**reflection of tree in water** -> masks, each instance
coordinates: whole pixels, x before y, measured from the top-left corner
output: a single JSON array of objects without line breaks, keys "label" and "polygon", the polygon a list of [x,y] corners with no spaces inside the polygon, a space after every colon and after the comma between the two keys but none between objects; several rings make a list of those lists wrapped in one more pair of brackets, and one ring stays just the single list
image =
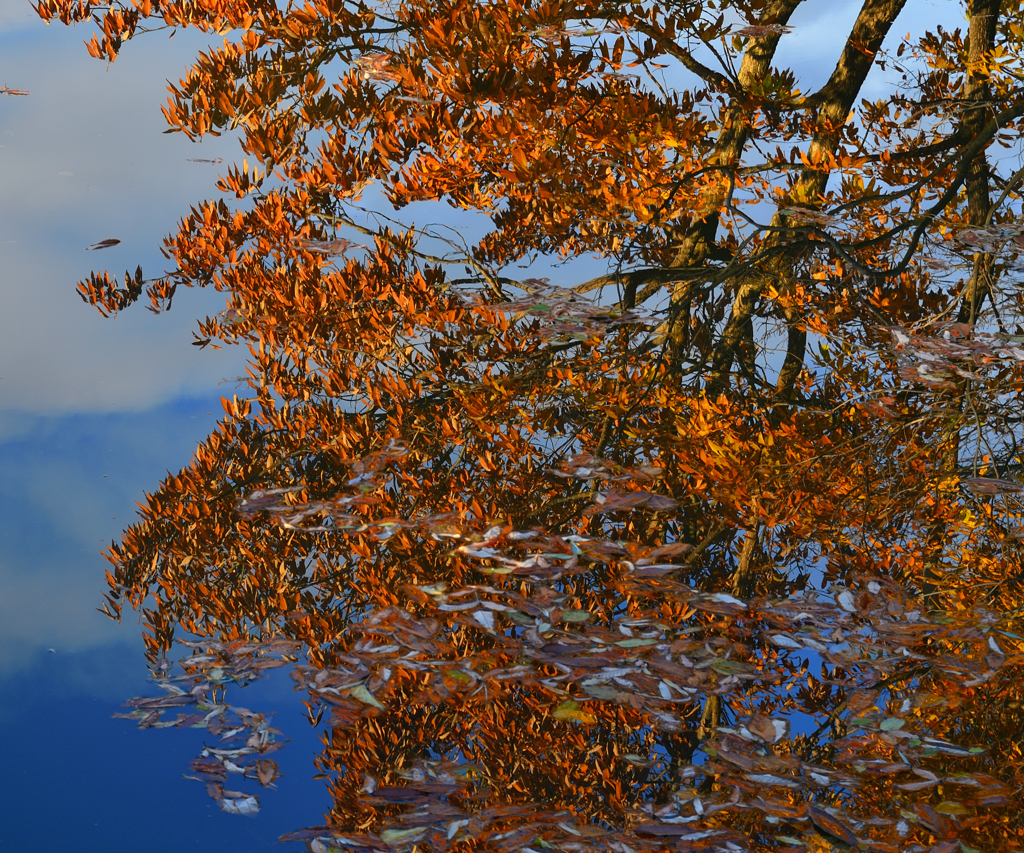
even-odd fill
[{"label": "reflection of tree in water", "polygon": [[[970,750],[990,740],[969,729],[974,695],[1007,667],[1013,625],[993,613],[922,608],[907,572],[914,555],[900,551],[919,525],[932,523],[927,467],[892,462],[896,430],[863,405],[838,418],[810,407],[766,409],[757,398],[713,400],[680,386],[671,376],[643,378],[634,327],[605,335],[582,353],[545,353],[537,321],[527,318],[504,328],[499,313],[444,303],[445,328],[416,328],[417,343],[361,363],[390,393],[366,392],[364,402],[265,398],[261,419],[238,402],[189,470],[167,481],[114,554],[121,594],[156,596],[147,611],[150,651],[158,658],[177,627],[220,639],[219,654],[199,659],[196,670],[229,681],[237,648],[260,659],[270,638],[288,637],[284,654],[309,656],[295,671],[313,715],[330,725],[319,766],[332,780],[332,823],[305,836],[314,849],[473,843],[505,851],[544,841],[560,847],[655,849],[678,840],[699,847],[796,844],[788,838],[872,839],[884,848],[898,825],[908,843],[960,837],[962,820],[1013,802],[1008,790]],[[244,810],[245,797],[226,795],[226,762],[214,754],[194,769],[226,808]],[[907,431],[899,455],[928,455],[927,431]],[[629,419],[626,429],[606,429],[609,388]],[[984,556],[987,540],[961,527],[960,547]],[[824,597],[807,586],[822,566],[830,589]],[[486,360],[497,363],[490,378],[469,368]],[[413,383],[416,375],[434,377],[427,393]],[[268,358],[260,367],[268,376],[283,367]],[[603,442],[602,457],[575,451]],[[962,772],[963,787],[936,792]]]},{"label": "reflection of tree in water", "polygon": [[[90,49],[111,59],[147,18],[237,34],[202,57],[172,93],[168,120],[194,137],[238,126],[259,168],[231,167],[219,188],[249,201],[237,210],[218,200],[192,210],[166,248],[176,268],[161,278],[92,276],[80,293],[108,313],[148,295],[155,310],[167,307],[178,285],[214,285],[229,295],[225,312],[204,322],[197,343],[244,342],[251,346],[250,397],[225,401],[226,416],[190,465],[147,498],[140,520],[111,551],[110,611],[143,609],[147,650],[167,695],[133,702],[142,725],[202,725],[224,740],[191,766],[225,810],[252,813],[258,800],[230,787],[236,773],[273,785],[275,737],[265,717],[226,705],[226,686],[289,664],[327,734],[319,761],[335,795],[328,825],[295,835],[313,850],[465,849],[582,851],[870,849],[945,852],[1019,847],[1020,505],[1021,343],[1017,209],[1021,172],[1005,175],[986,149],[1018,127],[1020,15],[991,0],[972,0],[966,37],[938,29],[890,56],[880,49],[904,2],[865,0],[830,80],[806,96],[771,62],[799,0],[719,3],[752,23],[735,31],[711,4],[637,6],[407,2],[387,9],[144,2],[100,9],[105,34]],[[468,248],[447,229],[407,229],[354,203],[372,183],[396,206],[437,199],[492,215],[493,230]],[[507,263],[552,252],[606,256],[615,271],[570,289],[500,275]],[[873,63],[893,63],[907,80],[880,102],[859,100]],[[194,654],[174,676],[163,659],[177,634],[192,635]],[[667,92],[652,61],[696,74],[694,87]],[[44,0],[41,15],[84,21],[92,5]],[[337,88],[325,79],[334,60],[345,60]]]}]

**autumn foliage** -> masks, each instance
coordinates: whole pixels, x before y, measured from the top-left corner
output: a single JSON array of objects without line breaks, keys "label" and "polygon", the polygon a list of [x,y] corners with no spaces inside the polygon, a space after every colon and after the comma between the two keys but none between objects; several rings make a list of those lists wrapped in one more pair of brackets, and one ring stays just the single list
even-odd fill
[{"label": "autumn foliage", "polygon": [[[324,825],[293,834],[312,850],[793,850],[965,851],[1021,848],[1022,503],[1019,392],[1023,386],[1021,171],[1005,165],[1020,144],[1023,13],[1015,0],[972,0],[962,29],[895,37],[905,0],[864,0],[827,81],[807,94],[779,60],[799,0],[630,4],[463,0],[395,3],[115,2],[40,0],[41,17],[99,24],[88,50],[110,61],[144,30],[188,26],[224,36],[171,89],[167,123],[192,137],[236,131],[246,157],[219,178],[221,197],[193,207],[164,247],[172,269],[158,276],[94,274],[78,292],[107,314],[145,298],[162,311],[180,287],[213,286],[227,296],[224,312],[201,323],[197,344],[249,346],[249,393],[224,401],[225,416],[187,467],[147,496],[139,519],[111,549],[107,612],[142,611],[148,652],[165,696],[132,701],[141,726],[200,725],[228,740],[191,767],[226,811],[255,812],[257,797],[223,787],[233,772],[273,785],[275,737],[265,716],[231,709],[224,691],[272,666],[291,664],[314,723],[326,723],[320,765],[335,799]],[[477,213],[475,240],[446,224],[413,225],[440,216],[429,201]],[[590,253],[608,260],[606,276],[575,281],[571,260]],[[557,282],[514,271],[549,256],[567,260]],[[177,672],[163,658],[177,637],[194,647]]]}]

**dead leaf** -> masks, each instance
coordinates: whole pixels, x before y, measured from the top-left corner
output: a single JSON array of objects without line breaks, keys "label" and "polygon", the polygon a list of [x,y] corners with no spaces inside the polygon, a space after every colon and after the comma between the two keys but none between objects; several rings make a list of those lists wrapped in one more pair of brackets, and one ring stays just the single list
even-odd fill
[{"label": "dead leaf", "polygon": [[108,238],[86,247],[86,250],[96,250],[108,248],[118,245],[121,241],[118,239]]},{"label": "dead leaf", "polygon": [[747,723],[747,729],[760,738],[768,743],[777,743],[788,731],[789,725],[788,721],[780,719],[773,719],[765,715],[758,715]]},{"label": "dead leaf", "polygon": [[380,835],[381,839],[390,846],[396,846],[412,842],[417,839],[426,832],[426,827],[418,827],[410,829],[386,829],[382,831]]},{"label": "dead leaf", "polygon": [[977,494],[984,495],[1018,494],[1024,491],[1024,486],[1010,481],[995,478],[977,477],[964,479],[964,481],[971,490]]},{"label": "dead leaf", "polygon": [[596,716],[581,708],[577,702],[571,700],[567,700],[558,706],[552,714],[558,719],[589,724],[598,722]]},{"label": "dead leaf", "polygon": [[762,38],[772,35],[780,35],[785,33],[792,32],[792,28],[778,24],[768,24],[764,25],[749,25],[736,30],[731,34],[746,38]]},{"label": "dead leaf", "polygon": [[815,826],[824,833],[845,843],[851,847],[857,847],[857,836],[851,828],[837,818],[822,809],[812,806],[808,806],[807,815]]},{"label": "dead leaf", "polygon": [[222,810],[230,814],[236,814],[245,816],[254,817],[259,811],[258,797],[241,794],[234,797],[227,796],[227,792],[225,792],[225,796],[218,800],[218,804]]},{"label": "dead leaf", "polygon": [[376,698],[364,685],[361,684],[349,690],[349,695],[364,703],[381,710],[385,710],[385,706],[380,702]]},{"label": "dead leaf", "polygon": [[487,630],[489,631],[493,631],[495,626],[494,619],[494,614],[489,610],[475,610],[472,615],[475,621]]},{"label": "dead leaf", "polygon": [[259,782],[265,787],[269,786],[281,775],[277,765],[273,760],[261,759],[257,761],[255,766]]}]

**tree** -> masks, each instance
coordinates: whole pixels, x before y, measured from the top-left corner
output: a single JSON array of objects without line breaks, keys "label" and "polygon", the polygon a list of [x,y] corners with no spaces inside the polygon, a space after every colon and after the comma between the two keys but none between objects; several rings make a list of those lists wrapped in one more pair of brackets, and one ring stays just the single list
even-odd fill
[{"label": "tree", "polygon": [[[794,73],[771,64],[800,0],[650,4],[409,2],[377,8],[364,3],[78,3],[42,0],[39,14],[68,23],[98,16],[91,52],[112,61],[127,40],[158,21],[227,35],[170,92],[168,123],[193,137],[236,129],[252,165],[232,166],[217,186],[228,197],[196,206],[164,246],[175,268],[161,277],[92,275],[78,290],[107,314],[148,296],[155,311],[169,306],[178,286],[214,286],[228,294],[225,312],[202,323],[199,340],[250,344],[252,397],[225,401],[225,418],[185,469],[148,496],[140,519],[111,550],[109,613],[141,608],[155,666],[181,632],[203,639],[179,686],[161,675],[172,696],[136,702],[142,722],[258,672],[274,652],[309,659],[296,671],[314,709],[332,708],[322,761],[337,801],[328,826],[305,836],[312,850],[408,846],[519,849],[536,842],[577,849],[824,849],[839,842],[884,850],[1019,847],[1021,762],[1014,685],[1020,658],[1020,404],[1024,334],[1016,282],[1021,171],[1008,173],[994,149],[1013,148],[1021,115],[1020,4],[985,0],[969,3],[966,35],[939,29],[882,49],[905,1],[864,0],[831,76],[817,93],[799,93]],[[441,227],[415,228],[359,207],[370,188],[400,210],[437,199],[490,216],[491,230],[469,247]],[[571,287],[506,276],[512,262],[589,253],[609,259],[609,274]],[[245,810],[221,785],[229,769],[216,757],[198,768],[225,809]],[[874,68],[900,75],[887,98],[858,101]],[[272,745],[264,719],[249,716],[252,756]],[[221,702],[204,723],[227,731]],[[274,780],[263,757],[250,774]]]}]

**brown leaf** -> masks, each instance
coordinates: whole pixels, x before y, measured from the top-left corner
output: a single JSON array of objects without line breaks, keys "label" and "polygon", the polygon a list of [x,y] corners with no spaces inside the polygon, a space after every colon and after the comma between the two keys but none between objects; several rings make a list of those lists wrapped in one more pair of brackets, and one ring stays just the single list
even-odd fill
[{"label": "brown leaf", "polygon": [[745,770],[753,770],[755,766],[754,762],[750,759],[742,755],[719,749],[716,751],[718,757]]},{"label": "brown leaf", "polygon": [[647,501],[647,506],[656,511],[668,511],[678,507],[678,502],[670,497],[658,494],[650,494]]},{"label": "brown leaf", "polygon": [[256,767],[257,777],[261,785],[266,787],[272,784],[281,774],[275,761],[267,759],[261,759],[256,762]]},{"label": "brown leaf", "polygon": [[926,804],[919,803],[912,806],[912,811],[916,814],[921,825],[938,835],[945,836],[949,830],[949,821]]},{"label": "brown leaf", "polygon": [[694,828],[682,825],[645,823],[633,827],[633,831],[640,834],[662,837],[679,837],[694,835]]},{"label": "brown leaf", "polygon": [[749,25],[736,30],[732,34],[738,36],[748,38],[763,38],[770,35],[780,35],[785,33],[792,32],[792,28],[778,24],[767,24],[765,25]]},{"label": "brown leaf", "polygon": [[118,239],[112,238],[108,238],[86,247],[86,250],[96,250],[108,248],[118,245],[121,241]]},{"label": "brown leaf", "polygon": [[785,735],[788,730],[788,722],[784,720],[774,720],[766,715],[758,715],[747,723],[748,730],[763,740],[768,743],[776,743],[779,739]]},{"label": "brown leaf", "polygon": [[815,826],[824,833],[845,843],[852,847],[857,846],[857,836],[851,828],[837,818],[825,811],[814,806],[808,806],[807,815]]},{"label": "brown leaf", "polygon": [[351,248],[365,248],[365,247],[352,241],[342,238],[326,241],[302,240],[298,241],[299,246],[309,251],[326,255],[342,255]]},{"label": "brown leaf", "polygon": [[694,546],[683,542],[674,542],[654,549],[649,555],[650,558],[655,559],[665,558],[692,551]]},{"label": "brown leaf", "polygon": [[977,477],[964,479],[964,481],[974,493],[982,495],[1018,494],[1024,491],[1024,486],[1010,481],[995,478]]},{"label": "brown leaf", "polygon": [[399,787],[389,786],[376,788],[373,795],[389,802],[398,803],[407,803],[416,802],[424,799],[428,796],[419,791],[405,787]]}]

